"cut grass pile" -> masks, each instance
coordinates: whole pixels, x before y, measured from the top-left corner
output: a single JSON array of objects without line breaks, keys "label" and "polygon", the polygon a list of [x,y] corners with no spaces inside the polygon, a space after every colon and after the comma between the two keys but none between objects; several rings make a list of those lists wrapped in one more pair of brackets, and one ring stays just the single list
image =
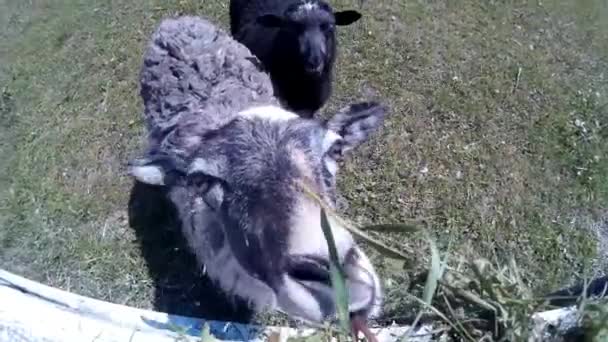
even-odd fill
[{"label": "cut grass pile", "polygon": [[[456,2],[384,0],[364,3],[364,20],[340,31],[340,48],[335,91],[326,113],[354,100],[378,98],[392,108],[386,128],[344,164],[339,187],[351,206],[344,214],[359,223],[415,221],[433,233],[439,245],[502,265],[515,259],[524,282],[537,295],[565,285],[608,267],[608,182],[608,38],[608,5],[602,0],[486,1],[463,0]],[[214,303],[200,293],[201,278],[184,276],[193,272],[191,259],[170,227],[142,235],[129,226],[127,207],[131,182],[124,173],[125,162],[142,147],[143,127],[137,81],[143,50],[152,31],[162,17],[175,14],[202,14],[227,28],[227,3],[223,1],[93,1],[85,0],[15,1],[0,0],[0,245],[0,267],[48,284],[111,302],[220,319],[238,319],[237,306],[222,314],[203,312]],[[413,303],[407,286],[426,265],[420,258],[426,246],[418,237],[386,232],[373,235],[382,242],[413,257],[407,268],[371,250],[373,260],[386,284],[387,296],[383,323],[411,319]],[[358,7],[358,1],[336,0],[335,7]]]}]

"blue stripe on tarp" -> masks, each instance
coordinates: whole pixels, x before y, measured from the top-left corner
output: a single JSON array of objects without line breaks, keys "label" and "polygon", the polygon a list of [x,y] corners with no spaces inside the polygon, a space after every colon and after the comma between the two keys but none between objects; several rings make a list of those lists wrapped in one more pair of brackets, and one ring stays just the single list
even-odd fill
[{"label": "blue stripe on tarp", "polygon": [[169,323],[160,322],[142,317],[141,320],[154,329],[159,329],[171,331],[176,331],[175,327],[182,328],[181,332],[194,337],[198,337],[202,335],[202,331],[205,323],[209,325],[210,333],[217,339],[233,341],[246,341],[258,338],[264,329],[257,326],[238,323],[217,321],[205,320],[175,315],[168,315]]}]

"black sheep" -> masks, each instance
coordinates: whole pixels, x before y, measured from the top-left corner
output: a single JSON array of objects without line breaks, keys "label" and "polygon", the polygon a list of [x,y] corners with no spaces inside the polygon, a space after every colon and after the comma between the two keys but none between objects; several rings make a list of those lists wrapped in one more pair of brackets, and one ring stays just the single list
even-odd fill
[{"label": "black sheep", "polygon": [[327,101],[332,91],[333,66],[336,58],[336,35],[335,26],[351,25],[362,17],[359,12],[352,10],[334,12],[332,8],[327,2],[320,0],[230,0],[230,24],[233,37],[248,48],[261,62],[271,77],[275,93],[285,106],[304,117],[312,117]]}]

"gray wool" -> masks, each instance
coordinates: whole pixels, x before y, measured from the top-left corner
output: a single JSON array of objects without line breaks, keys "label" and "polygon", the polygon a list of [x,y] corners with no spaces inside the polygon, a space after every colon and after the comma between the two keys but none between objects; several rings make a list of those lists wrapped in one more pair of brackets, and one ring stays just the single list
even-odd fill
[{"label": "gray wool", "polygon": [[[249,50],[205,19],[187,16],[163,20],[153,34],[144,58],[140,81],[146,127],[149,133],[145,157],[131,161],[129,171],[139,181],[165,187],[167,197],[175,206],[185,240],[200,266],[215,283],[228,294],[247,300],[256,311],[264,308],[279,309],[293,316],[317,322],[333,314],[333,298],[325,295],[331,290],[324,272],[330,256],[320,226],[320,210],[294,184],[305,181],[333,203],[337,165],[336,156],[362,143],[383,121],[386,109],[377,103],[368,102],[350,105],[326,123],[298,117],[295,113],[284,110],[274,95],[272,83]],[[333,225],[333,231],[340,257],[349,273],[350,308],[365,315],[374,314],[381,303],[381,285],[372,265],[345,228]],[[321,280],[316,274],[321,269]]]},{"label": "gray wool", "polygon": [[189,156],[188,146],[195,146],[197,142],[188,140],[209,130],[214,130],[230,121],[238,112],[254,105],[269,104],[279,104],[273,94],[273,89],[269,76],[262,71],[258,61],[245,46],[237,42],[219,28],[203,18],[191,16],[164,19],[153,34],[146,50],[140,76],[140,94],[143,100],[145,123],[149,133],[149,144]]},{"label": "gray wool", "polygon": [[[190,160],[201,153],[201,143],[205,146],[205,150],[214,156],[209,160],[222,160],[221,152],[203,142],[206,133],[216,131],[230,122],[243,110],[259,105],[275,105],[279,103],[273,95],[273,87],[267,74],[262,71],[257,60],[246,47],[234,40],[219,28],[203,18],[190,16],[163,19],[152,35],[144,55],[140,78],[140,94],[143,100],[145,125],[148,131],[148,152],[161,151],[185,160]],[[273,291],[266,284],[255,278],[239,264],[224,234],[222,223],[214,212],[200,196],[195,186],[170,186],[167,195],[176,207],[184,236],[200,267],[228,294],[235,294],[248,301],[257,310],[267,307],[274,307],[276,301]],[[233,170],[238,175],[238,168]]]}]

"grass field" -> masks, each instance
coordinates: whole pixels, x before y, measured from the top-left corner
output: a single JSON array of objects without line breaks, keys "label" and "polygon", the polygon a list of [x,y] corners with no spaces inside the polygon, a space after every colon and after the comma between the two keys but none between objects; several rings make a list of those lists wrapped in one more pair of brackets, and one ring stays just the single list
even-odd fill
[{"label": "grass field", "polygon": [[[608,269],[608,20],[608,4],[603,0],[502,0],[484,1],[381,0],[363,2],[364,20],[341,31],[335,94],[325,112],[361,98],[379,98],[391,107],[391,116],[383,131],[345,163],[339,188],[349,201],[348,217],[360,222],[417,220],[437,235],[442,245],[466,254],[485,256],[499,263],[514,256],[536,293],[562,287],[594,271]],[[179,13],[205,15],[227,29],[227,1],[214,0],[138,1],[116,0],[76,0],[28,1],[0,0],[0,267],[73,292],[117,303],[213,318],[247,320],[242,304],[224,307],[204,295],[211,291],[207,281],[191,273],[193,262],[178,234],[168,228],[155,231],[130,228],[127,210],[132,181],[124,175],[126,161],[142,147],[144,130],[137,81],[143,50],[152,31],[162,17]],[[427,266],[415,261],[405,270],[371,252],[386,284],[385,321],[412,314],[404,295],[412,273]],[[378,238],[414,256],[426,253],[420,240],[386,234]],[[358,1],[334,0],[335,7],[358,7]]]}]

